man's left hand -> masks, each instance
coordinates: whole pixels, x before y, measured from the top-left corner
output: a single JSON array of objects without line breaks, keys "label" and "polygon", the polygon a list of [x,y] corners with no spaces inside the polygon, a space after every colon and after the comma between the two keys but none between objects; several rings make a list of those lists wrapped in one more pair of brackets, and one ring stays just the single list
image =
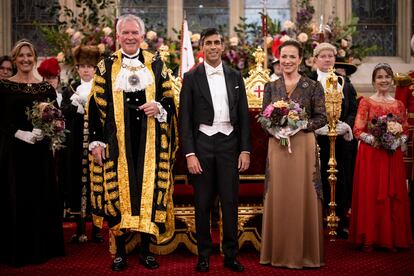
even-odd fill
[{"label": "man's left hand", "polygon": [[159,108],[158,110],[157,103],[155,102],[149,102],[144,104],[140,106],[139,105],[139,109],[144,111],[144,112],[147,116],[152,117],[158,114],[159,112]]},{"label": "man's left hand", "polygon": [[242,152],[239,156],[238,165],[239,172],[243,172],[247,170],[249,168],[250,162],[250,154],[246,152]]}]

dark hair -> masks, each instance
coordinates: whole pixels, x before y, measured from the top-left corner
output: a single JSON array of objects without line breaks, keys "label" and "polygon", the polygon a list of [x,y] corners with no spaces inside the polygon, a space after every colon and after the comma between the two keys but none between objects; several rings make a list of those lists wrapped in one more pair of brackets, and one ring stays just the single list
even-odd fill
[{"label": "dark hair", "polygon": [[12,67],[12,74],[14,75],[16,73],[16,69],[12,59],[11,57],[7,55],[4,55],[0,57],[0,66],[5,62],[7,61],[11,63]]},{"label": "dark hair", "polygon": [[378,63],[374,68],[372,75],[372,83],[374,83],[376,76],[379,70],[382,69],[389,75],[392,77],[394,76],[393,70],[392,69],[390,65],[386,63]]},{"label": "dark hair", "polygon": [[200,46],[203,46],[205,38],[212,35],[219,35],[220,37],[221,43],[224,43],[224,39],[223,37],[216,28],[208,28],[204,30],[203,30],[200,35]]},{"label": "dark hair", "polygon": [[303,49],[302,45],[298,41],[294,40],[291,39],[284,42],[279,46],[279,53],[281,53],[281,51],[284,47],[288,46],[292,46],[296,48],[297,48],[299,54],[299,58],[302,58],[303,56]]}]

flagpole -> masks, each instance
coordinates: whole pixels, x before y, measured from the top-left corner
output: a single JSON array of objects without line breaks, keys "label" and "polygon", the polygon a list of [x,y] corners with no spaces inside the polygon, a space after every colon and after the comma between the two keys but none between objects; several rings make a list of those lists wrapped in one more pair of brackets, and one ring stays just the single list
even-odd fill
[{"label": "flagpole", "polygon": [[[184,22],[186,19],[186,11],[184,10],[183,14],[183,18],[181,27],[181,31],[180,44],[182,48],[184,40]],[[180,63],[179,72],[178,76],[181,77],[182,73],[183,57],[182,52],[181,50]]]},{"label": "flagpole", "polygon": [[267,14],[267,10],[266,3],[267,5],[267,0],[262,0],[263,6],[262,25],[263,46],[264,54],[264,69],[267,69],[268,63],[268,56],[267,41],[268,29]]}]

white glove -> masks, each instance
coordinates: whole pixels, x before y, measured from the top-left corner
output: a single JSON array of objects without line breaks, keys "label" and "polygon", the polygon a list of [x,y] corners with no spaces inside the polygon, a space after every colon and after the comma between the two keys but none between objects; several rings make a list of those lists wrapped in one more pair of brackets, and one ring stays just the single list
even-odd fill
[{"label": "white glove", "polygon": [[18,139],[19,139],[23,141],[30,144],[34,144],[36,141],[36,136],[31,131],[27,131],[17,130],[14,136]]},{"label": "white glove", "polygon": [[353,138],[352,130],[350,126],[347,123],[339,121],[337,125],[336,130],[338,135],[343,135],[343,138],[347,141],[351,141]]},{"label": "white glove", "polygon": [[33,128],[32,133],[35,137],[36,141],[40,141],[44,138],[44,134],[42,130],[37,128]]},{"label": "white glove", "polygon": [[327,123],[326,125],[316,130],[315,129],[315,134],[318,135],[327,135],[329,131]]},{"label": "white glove", "polygon": [[396,150],[401,144],[401,139],[397,139],[392,143],[391,148],[391,150]]},{"label": "white glove", "polygon": [[[79,95],[78,97],[75,93],[70,99],[72,100],[72,103],[71,104],[77,107],[77,113],[84,114],[85,110],[84,109],[83,103],[82,105],[79,101]],[[74,97],[75,96],[77,97]]]},{"label": "white glove", "polygon": [[372,145],[375,141],[375,137],[373,135],[363,132],[362,134],[361,132],[360,139],[367,144]]}]

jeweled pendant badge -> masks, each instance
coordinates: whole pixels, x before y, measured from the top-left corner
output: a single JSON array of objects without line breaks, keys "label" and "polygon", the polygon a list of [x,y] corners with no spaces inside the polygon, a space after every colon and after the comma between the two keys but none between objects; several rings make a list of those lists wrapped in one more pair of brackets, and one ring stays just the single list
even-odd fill
[{"label": "jeweled pendant badge", "polygon": [[132,86],[137,86],[139,83],[139,78],[136,74],[132,74],[132,75],[128,77],[128,83]]}]

